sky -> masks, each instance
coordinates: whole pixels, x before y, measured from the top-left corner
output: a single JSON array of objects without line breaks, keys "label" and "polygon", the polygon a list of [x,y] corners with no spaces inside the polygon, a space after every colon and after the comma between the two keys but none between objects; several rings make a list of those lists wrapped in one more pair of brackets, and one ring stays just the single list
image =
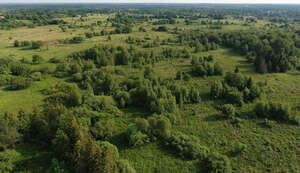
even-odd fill
[{"label": "sky", "polygon": [[259,3],[278,4],[300,4],[300,0],[287,0],[289,1],[281,0],[0,0],[0,3],[50,3],[252,3]]}]

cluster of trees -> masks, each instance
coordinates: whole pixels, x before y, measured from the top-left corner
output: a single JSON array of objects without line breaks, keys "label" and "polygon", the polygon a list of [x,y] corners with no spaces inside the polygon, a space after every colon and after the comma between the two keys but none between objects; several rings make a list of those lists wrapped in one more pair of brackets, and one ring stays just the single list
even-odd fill
[{"label": "cluster of trees", "polygon": [[214,76],[214,75],[218,76],[218,75],[222,76],[224,71],[223,70],[223,69],[218,62],[212,65],[210,62],[212,62],[214,59],[215,58],[211,55],[208,56],[200,57],[193,56],[191,61],[192,67],[192,74],[194,74],[196,76],[202,76],[200,77],[207,76]]},{"label": "cluster of trees", "polygon": [[231,163],[227,156],[214,152],[210,151],[207,147],[200,145],[200,142],[197,137],[193,136],[189,136],[185,134],[179,132],[175,132],[166,140],[165,141],[165,145],[173,149],[178,152],[179,156],[180,156],[186,159],[193,160],[198,159],[201,165],[205,166],[200,170],[211,173],[217,172],[224,173],[230,173],[232,172]]},{"label": "cluster of trees", "polygon": [[133,124],[129,127],[127,131],[128,141],[130,146],[139,146],[149,142],[158,140],[159,139],[165,139],[169,137],[170,137],[171,131],[171,124],[168,118],[165,117],[161,115],[160,116],[156,115],[157,116],[152,116],[147,119],[145,119],[141,118],[136,120],[135,124]]},{"label": "cluster of trees", "polygon": [[[1,59],[0,60],[0,86],[7,86],[9,90],[10,89],[15,90],[25,89],[31,86],[32,82],[35,81],[40,81],[43,77],[45,75],[52,73],[51,69],[47,66],[42,66],[34,69],[33,70],[29,64],[31,62],[29,62],[24,59],[20,61],[16,61],[8,58],[3,58]],[[32,59],[32,63],[34,64],[38,64],[42,62],[43,60],[42,56],[37,55],[33,55]]]},{"label": "cluster of trees", "polygon": [[23,41],[15,40],[14,43],[14,47],[28,47],[32,49],[39,49],[43,46],[43,42],[41,41],[25,41],[27,40]]},{"label": "cluster of trees", "polygon": [[84,41],[84,37],[80,36],[76,36],[72,38],[70,38],[72,39],[68,38],[61,40],[59,40],[60,43],[67,44],[78,44],[83,42]]},{"label": "cluster of trees", "polygon": [[93,61],[96,66],[102,67],[100,66],[115,65],[128,65],[132,63],[143,64],[151,64],[157,61],[160,57],[156,55],[153,51],[139,51],[135,49],[132,47],[128,49],[120,46],[119,47],[109,46],[96,46],[96,47],[83,51],[74,53],[69,56],[71,58],[78,61],[83,60],[89,60]]},{"label": "cluster of trees", "polygon": [[235,104],[239,106],[240,106],[245,102],[252,102],[257,98],[259,98],[262,93],[262,88],[255,84],[254,83],[251,77],[247,77],[239,73],[236,73],[228,72],[221,83],[221,81],[216,81],[211,85],[210,94],[214,99],[223,99],[227,102],[231,104]]},{"label": "cluster of trees", "polygon": [[[84,128],[80,123],[77,115],[57,102],[56,104],[49,103],[45,109],[41,110],[36,109],[34,112],[28,114],[22,111],[21,110],[17,116],[11,115],[5,115],[0,117],[1,128],[0,133],[1,138],[0,139],[1,149],[8,152],[15,151],[15,146],[19,140],[20,141],[33,145],[38,145],[45,148],[49,151],[53,152],[53,160],[49,171],[54,168],[59,170],[62,172],[82,172],[82,171],[91,173],[98,172],[122,172],[135,173],[134,169],[129,165],[127,161],[120,159],[117,148],[113,145],[106,141],[96,141]],[[13,171],[13,166],[9,169],[3,168],[6,171]],[[7,155],[8,159],[13,159],[13,156]],[[4,164],[7,166],[13,163]]]},{"label": "cluster of trees", "polygon": [[222,39],[225,46],[231,47],[248,57],[248,60],[254,62],[255,66],[257,72],[263,73],[274,72],[285,72],[295,67],[297,62],[296,59],[296,52],[295,43],[291,34],[287,33],[286,34],[273,32],[269,33],[261,32],[244,32],[240,32],[230,33],[225,33],[221,35]]},{"label": "cluster of trees", "polygon": [[206,32],[194,30],[196,31],[185,32],[178,35],[178,43],[180,44],[189,45],[196,52],[206,51],[211,50],[218,49],[219,45],[234,48],[234,50],[239,52],[247,57],[249,61],[254,63],[257,72],[263,73],[274,72],[285,72],[291,69],[296,67],[297,63],[296,55],[298,54],[296,49],[297,43],[294,38],[298,37],[290,33],[273,32],[269,33],[261,31],[256,31],[248,32],[243,31],[237,32]]},{"label": "cluster of trees", "polygon": [[178,35],[177,42],[182,45],[189,45],[189,47],[193,48],[195,53],[212,50],[214,50],[218,49],[220,44],[221,44],[221,40],[218,34],[215,33],[217,32],[210,32],[196,31],[192,31],[190,32],[183,32],[179,34]]},{"label": "cluster of trees", "polygon": [[170,24],[176,24],[176,20],[172,18],[168,19],[163,19],[156,21],[155,21],[151,24],[155,25],[159,25]]},{"label": "cluster of trees", "polygon": [[254,111],[257,117],[261,118],[265,118],[279,121],[283,121],[287,122],[292,120],[291,110],[289,106],[281,104],[282,103],[276,103],[270,102],[266,103],[260,102],[261,103],[257,103],[254,109]]}]

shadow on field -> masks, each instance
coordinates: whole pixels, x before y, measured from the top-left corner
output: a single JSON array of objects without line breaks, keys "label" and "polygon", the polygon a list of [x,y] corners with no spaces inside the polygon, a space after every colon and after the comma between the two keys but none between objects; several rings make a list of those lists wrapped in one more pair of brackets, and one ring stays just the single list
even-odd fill
[{"label": "shadow on field", "polygon": [[219,121],[226,120],[226,118],[220,114],[213,114],[211,115],[210,115],[204,118],[204,121],[211,121],[209,122],[215,121]]},{"label": "shadow on field", "polygon": [[41,172],[45,171],[50,164],[53,157],[53,153],[48,152],[38,148],[38,147],[35,148],[31,146],[31,147],[17,149],[17,152],[21,153],[22,157],[22,159],[21,159],[15,163],[15,167],[16,166],[14,170],[16,172]]}]

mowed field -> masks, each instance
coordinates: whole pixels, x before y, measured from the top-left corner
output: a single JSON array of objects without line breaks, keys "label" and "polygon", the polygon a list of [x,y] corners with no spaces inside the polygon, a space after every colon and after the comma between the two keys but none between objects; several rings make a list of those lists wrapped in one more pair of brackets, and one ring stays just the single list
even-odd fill
[{"label": "mowed field", "polygon": [[[205,78],[193,77],[191,81],[180,81],[184,85],[192,85],[201,88],[202,103],[187,105],[178,113],[178,119],[173,128],[186,134],[198,137],[202,145],[206,146],[211,150],[229,156],[234,172],[240,173],[275,172],[300,172],[300,127],[298,126],[271,121],[273,128],[266,128],[263,124],[263,120],[252,119],[245,116],[241,120],[241,126],[237,127],[228,120],[220,118],[219,113],[215,108],[215,102],[209,99],[210,84],[216,80],[222,80],[224,77],[209,77]],[[0,30],[0,57],[6,57],[18,60],[25,59],[30,63],[33,55],[41,55],[46,61],[38,65],[32,65],[33,69],[48,66],[55,71],[55,65],[47,62],[50,58],[66,58],[69,54],[101,44],[129,46],[125,41],[129,36],[136,38],[150,37],[153,41],[156,37],[163,40],[176,38],[173,34],[161,32],[154,32],[146,22],[134,27],[133,33],[112,35],[109,41],[107,36],[100,36],[87,39],[79,44],[60,44],[58,40],[84,35],[89,29],[83,28],[69,29],[64,33],[57,25],[49,26],[38,26],[34,28],[20,28],[6,31]],[[261,100],[285,103],[291,106],[295,114],[300,115],[300,72],[292,71],[282,74],[261,74],[255,73],[253,64],[248,63],[245,57],[238,55],[233,49],[221,48],[217,50],[199,53],[192,55],[201,56],[214,55],[214,61],[219,63],[223,68],[225,72],[233,71],[237,66],[243,74],[253,77],[255,82],[268,83]],[[129,148],[124,146],[125,139],[116,137],[112,142],[118,147],[121,157],[128,160],[138,173],[151,173],[155,172],[164,173],[170,172],[175,173],[186,173],[199,171],[199,165],[197,161],[185,161],[178,157],[176,153],[165,148],[158,142],[147,144],[141,147]],[[34,82],[28,89],[17,91],[10,91],[4,87],[0,88],[0,108],[1,112],[17,113],[21,108],[29,113],[34,107],[43,105],[46,97],[42,92],[58,81],[67,80],[48,75],[41,81]],[[177,71],[189,71],[191,67],[190,59],[179,59],[163,61],[153,65],[155,74],[162,77],[175,78]],[[117,125],[117,134],[124,134],[130,124],[134,122],[135,118],[148,114],[141,109],[122,109],[125,115],[116,119]],[[39,40],[44,42],[45,46],[38,50],[29,50],[13,47],[14,40]],[[238,156],[231,154],[232,149],[237,142],[247,144],[247,150]],[[82,25],[89,24],[99,20],[105,21],[107,16],[94,15],[86,18]],[[239,30],[245,28],[240,21],[233,21],[236,25],[223,27],[227,30]],[[255,102],[244,106],[238,111],[246,114],[254,107]],[[23,151],[28,159],[34,160],[41,157],[34,152],[28,153]],[[93,28],[98,32],[105,28],[110,30],[111,26],[102,26]],[[137,32],[139,26],[145,26],[148,32]],[[187,27],[188,28],[206,27],[198,26],[200,22]],[[255,27],[262,27],[267,23],[259,22]],[[78,21],[80,18],[68,18],[67,21]],[[184,27],[183,22],[179,20],[178,27]],[[155,50],[160,48],[148,48]],[[169,24],[170,28],[175,27]]]}]

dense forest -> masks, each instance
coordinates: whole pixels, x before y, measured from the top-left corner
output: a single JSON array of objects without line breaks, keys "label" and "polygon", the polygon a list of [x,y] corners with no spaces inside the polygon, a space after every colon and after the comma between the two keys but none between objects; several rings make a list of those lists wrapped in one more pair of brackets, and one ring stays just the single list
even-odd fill
[{"label": "dense forest", "polygon": [[239,172],[300,172],[300,5],[186,4],[2,4],[0,10],[0,172],[47,172],[56,173],[79,172],[95,173],[178,172],[224,173]]}]

